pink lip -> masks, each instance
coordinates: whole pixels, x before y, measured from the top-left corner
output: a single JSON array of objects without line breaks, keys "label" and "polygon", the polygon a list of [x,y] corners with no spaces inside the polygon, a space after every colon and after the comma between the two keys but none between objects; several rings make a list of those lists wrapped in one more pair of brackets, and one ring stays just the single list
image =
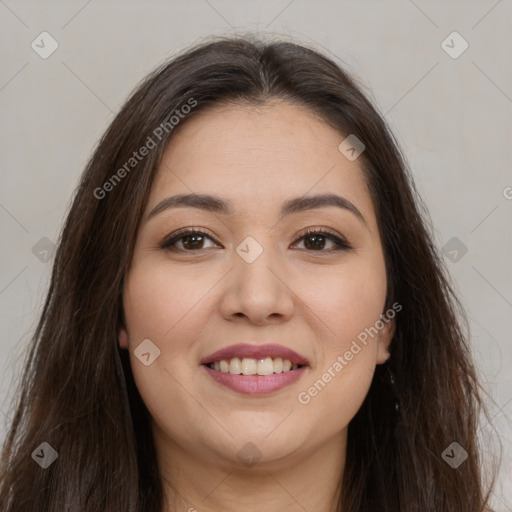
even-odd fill
[{"label": "pink lip", "polygon": [[286,347],[274,344],[259,345],[243,344],[237,344],[219,350],[202,359],[199,364],[205,365],[223,360],[229,360],[236,357],[241,359],[246,358],[262,359],[266,357],[287,359],[291,361],[292,365],[295,364],[309,366],[309,362],[305,357]]},{"label": "pink lip", "polygon": [[234,374],[220,372],[212,369],[205,365],[202,366],[215,381],[237,392],[248,395],[263,395],[277,391],[291,384],[301,377],[308,367],[302,367],[298,369],[286,372],[266,376]]}]

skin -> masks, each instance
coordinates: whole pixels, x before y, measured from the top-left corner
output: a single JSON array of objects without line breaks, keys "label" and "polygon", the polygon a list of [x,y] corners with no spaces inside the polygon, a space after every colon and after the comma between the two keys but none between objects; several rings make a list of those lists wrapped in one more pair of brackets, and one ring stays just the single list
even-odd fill
[{"label": "skin", "polygon": [[[120,333],[120,347],[128,349],[136,385],[151,415],[157,457],[168,500],[167,510],[234,511],[264,509],[268,511],[333,511],[344,467],[348,424],[359,409],[369,389],[376,365],[386,362],[395,322],[387,323],[306,406],[298,401],[298,393],[306,391],[346,352],[362,330],[374,325],[384,311],[387,284],[383,254],[375,212],[359,161],[349,161],[337,148],[345,137],[304,108],[284,102],[273,101],[260,106],[219,105],[182,124],[165,150],[139,231],[123,295],[126,326]],[[199,364],[200,359],[223,347],[242,342],[257,344],[278,343],[296,350],[310,361],[310,366],[298,381],[270,395],[256,397],[239,394],[214,382]],[[232,201],[236,212],[229,216],[189,207],[171,208],[148,220],[148,213],[163,199],[173,194],[213,194]],[[348,210],[332,206],[296,213],[279,220],[277,213],[286,199],[331,192],[350,200],[363,215],[366,224]],[[307,228],[325,229],[346,239],[353,248],[332,253],[335,244],[327,238],[319,250],[307,245],[302,233]],[[174,244],[182,253],[158,248],[161,240],[186,227],[207,230],[202,248],[183,239]],[[145,366],[132,352],[144,339],[149,339],[162,351],[152,364]],[[264,251],[253,263],[247,263],[235,250],[248,235],[254,238]],[[237,455],[244,449],[262,456],[253,466],[245,465]]]}]

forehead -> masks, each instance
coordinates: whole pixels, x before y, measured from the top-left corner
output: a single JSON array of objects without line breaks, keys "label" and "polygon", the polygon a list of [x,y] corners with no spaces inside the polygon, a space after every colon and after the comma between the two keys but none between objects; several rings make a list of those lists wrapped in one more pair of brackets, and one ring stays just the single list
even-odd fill
[{"label": "forehead", "polygon": [[210,194],[229,198],[239,208],[245,210],[252,208],[258,209],[279,207],[286,198],[323,193],[337,193],[360,205],[369,215],[373,214],[373,208],[361,166],[358,161],[349,161],[337,148],[345,136],[305,108],[286,102],[275,101],[261,106],[245,105],[222,105],[202,112],[185,122],[171,139],[164,153],[150,196],[148,209],[172,193],[185,193]]}]

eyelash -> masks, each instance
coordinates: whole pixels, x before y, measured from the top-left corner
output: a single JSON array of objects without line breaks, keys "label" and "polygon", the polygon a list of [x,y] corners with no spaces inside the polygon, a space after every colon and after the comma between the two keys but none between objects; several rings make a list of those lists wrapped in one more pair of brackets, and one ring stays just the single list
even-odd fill
[{"label": "eyelash", "polygon": [[[204,249],[190,250],[178,249],[172,246],[181,239],[190,235],[201,235],[206,237],[217,243],[208,233],[200,229],[187,228],[173,234],[165,239],[159,244],[159,248],[171,252],[185,252],[189,253],[202,251]],[[332,253],[351,250],[353,247],[344,239],[335,235],[331,232],[320,229],[310,228],[303,232],[298,239],[299,241],[312,234],[325,236],[328,239],[334,242],[337,247],[336,248],[327,250],[321,249],[317,251],[305,249],[300,249],[313,253],[317,252]]]}]

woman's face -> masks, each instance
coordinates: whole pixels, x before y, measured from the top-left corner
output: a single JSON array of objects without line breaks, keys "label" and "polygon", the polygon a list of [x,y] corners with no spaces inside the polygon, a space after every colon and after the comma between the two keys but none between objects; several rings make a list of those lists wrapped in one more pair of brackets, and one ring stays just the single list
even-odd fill
[{"label": "woman's face", "polygon": [[[386,292],[385,264],[374,209],[358,159],[351,161],[337,148],[345,137],[304,109],[287,103],[272,102],[262,106],[223,106],[204,112],[180,127],[165,151],[140,228],[123,296],[127,335],[121,333],[121,347],[129,349],[135,383],[152,417],[155,443],[203,461],[221,464],[276,464],[291,462],[326,445],[344,446],[347,426],[360,407],[368,391],[376,365],[385,362],[395,322],[378,322],[384,311]],[[200,203],[169,201],[171,196],[188,195],[213,197]],[[339,197],[338,203],[321,204],[313,198],[327,194]],[[167,245],[172,236],[185,228],[205,234],[182,235]],[[287,371],[289,362],[305,366]],[[370,329],[380,323],[379,334]],[[215,358],[215,351],[229,349]]]}]

